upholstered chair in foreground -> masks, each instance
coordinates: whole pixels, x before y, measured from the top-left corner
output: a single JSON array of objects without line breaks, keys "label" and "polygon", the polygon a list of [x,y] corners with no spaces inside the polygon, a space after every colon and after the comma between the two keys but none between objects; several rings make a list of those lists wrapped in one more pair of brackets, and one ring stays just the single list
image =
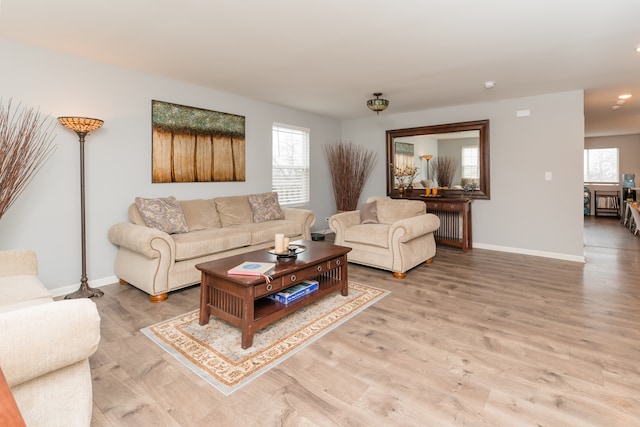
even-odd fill
[{"label": "upholstered chair in foreground", "polygon": [[50,293],[38,279],[38,268],[35,252],[28,250],[0,251],[0,366],[26,425],[30,427],[45,426],[49,427],[62,426],[90,426],[92,413],[92,380],[88,358],[97,350],[100,339],[100,317],[95,303],[88,299],[73,299],[54,301]]},{"label": "upholstered chair in foreground", "polygon": [[350,262],[392,271],[395,278],[404,279],[408,270],[424,262],[431,263],[436,253],[436,246],[433,233],[440,227],[440,219],[435,215],[426,213],[426,204],[418,200],[404,200],[376,197],[368,199],[366,204],[362,205],[360,210],[339,213],[330,217],[329,226],[335,234],[335,244],[349,247],[353,250],[347,255]]}]

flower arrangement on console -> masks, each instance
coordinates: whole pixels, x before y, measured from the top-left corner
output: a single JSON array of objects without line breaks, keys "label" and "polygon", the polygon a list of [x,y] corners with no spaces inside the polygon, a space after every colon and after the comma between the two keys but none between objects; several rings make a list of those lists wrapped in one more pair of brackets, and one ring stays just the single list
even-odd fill
[{"label": "flower arrangement on console", "polygon": [[418,173],[419,169],[414,166],[407,165],[400,167],[401,166],[396,166],[394,171],[394,175],[398,188],[402,187],[402,188],[410,186]]}]

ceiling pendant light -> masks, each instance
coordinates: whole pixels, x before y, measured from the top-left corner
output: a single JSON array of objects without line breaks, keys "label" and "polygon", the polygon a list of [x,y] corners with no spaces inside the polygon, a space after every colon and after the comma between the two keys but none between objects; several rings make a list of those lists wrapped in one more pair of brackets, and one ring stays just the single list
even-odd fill
[{"label": "ceiling pendant light", "polygon": [[374,99],[370,99],[367,101],[367,105],[369,109],[376,112],[377,115],[380,111],[384,111],[388,106],[389,105],[389,101],[385,99],[379,98],[382,94],[382,93],[377,92],[373,94],[376,98]]}]

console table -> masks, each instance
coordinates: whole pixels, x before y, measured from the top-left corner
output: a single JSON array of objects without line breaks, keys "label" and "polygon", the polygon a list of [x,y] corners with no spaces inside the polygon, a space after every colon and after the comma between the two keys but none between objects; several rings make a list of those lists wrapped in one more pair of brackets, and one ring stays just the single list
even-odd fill
[{"label": "console table", "polygon": [[397,199],[405,199],[420,200],[425,203],[427,212],[435,214],[440,218],[441,224],[440,228],[433,234],[437,243],[444,245],[459,247],[465,252],[472,248],[472,221],[471,206],[472,200],[457,198],[452,198],[418,195],[395,197],[391,197]]}]

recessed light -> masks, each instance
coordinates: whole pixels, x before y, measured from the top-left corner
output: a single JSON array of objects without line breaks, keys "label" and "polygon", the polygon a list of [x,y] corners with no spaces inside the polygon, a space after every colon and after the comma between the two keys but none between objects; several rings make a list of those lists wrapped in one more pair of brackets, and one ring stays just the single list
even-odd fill
[{"label": "recessed light", "polygon": [[611,109],[613,110],[617,110],[621,108],[621,106],[619,105],[615,105],[611,106]]},{"label": "recessed light", "polygon": [[636,46],[635,47],[635,51],[640,53],[640,44]]},{"label": "recessed light", "polygon": [[631,98],[632,96],[632,94],[623,94],[618,97],[620,99],[621,99],[625,100]]},{"label": "recessed light", "polygon": [[494,81],[486,81],[485,83],[484,81],[484,86],[486,89],[490,89],[494,87],[495,83]]}]

